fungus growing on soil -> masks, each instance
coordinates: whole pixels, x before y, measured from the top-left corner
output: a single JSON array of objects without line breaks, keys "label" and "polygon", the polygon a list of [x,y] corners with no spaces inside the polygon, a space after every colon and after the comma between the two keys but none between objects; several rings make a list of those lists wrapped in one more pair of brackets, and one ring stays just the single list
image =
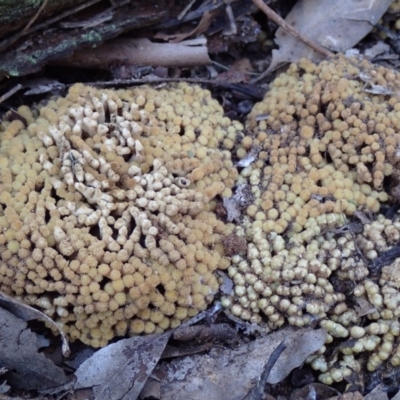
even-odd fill
[{"label": "fungus growing on soil", "polygon": [[29,121],[26,128],[20,120],[6,123],[0,138],[0,290],[42,310],[60,324],[72,340],[78,339],[95,347],[103,346],[116,335],[159,332],[179,325],[181,321],[205,309],[219,288],[214,271],[218,268],[228,268],[229,262],[223,252],[221,238],[230,234],[232,226],[217,219],[212,211],[215,206],[214,198],[218,195],[229,196],[237,176],[229,151],[241,129],[241,125],[223,116],[222,109],[206,90],[183,84],[159,91],[148,87],[117,91],[96,89],[77,84],[70,88],[68,95],[51,101],[34,111],[24,106],[18,110]]},{"label": "fungus growing on soil", "polygon": [[[323,357],[326,347],[308,361],[322,373],[320,379],[326,383],[342,380],[345,375],[360,367],[356,355],[365,350],[372,352],[367,362],[368,370],[374,370],[388,358],[393,365],[398,365],[399,333],[398,310],[400,295],[396,283],[399,272],[392,264],[390,283],[384,270],[372,275],[371,267],[381,254],[397,245],[399,226],[398,217],[391,221],[380,214],[374,222],[367,224],[355,223],[354,214],[361,211],[373,215],[379,213],[382,204],[393,204],[398,188],[398,170],[400,158],[400,73],[363,61],[340,56],[317,65],[307,60],[293,64],[273,81],[263,100],[255,105],[248,118],[246,126],[248,133],[233,150],[239,165],[245,164],[240,173],[237,186],[249,185],[253,200],[242,212],[241,222],[235,229],[235,234],[248,240],[247,255],[232,255],[228,273],[234,283],[233,294],[222,297],[222,304],[236,316],[251,322],[260,323],[266,322],[269,330],[277,329],[285,324],[303,328],[315,320],[328,331],[328,342],[334,338],[351,339],[356,344],[339,350],[341,367],[337,368]],[[366,301],[375,311],[363,317],[358,315],[354,305],[360,299]],[[251,155],[252,163],[240,163]]]}]

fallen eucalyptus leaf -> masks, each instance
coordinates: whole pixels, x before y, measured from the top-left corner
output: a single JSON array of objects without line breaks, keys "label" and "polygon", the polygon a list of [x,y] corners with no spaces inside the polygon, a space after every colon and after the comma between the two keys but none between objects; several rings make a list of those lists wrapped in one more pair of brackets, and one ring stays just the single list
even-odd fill
[{"label": "fallen eucalyptus leaf", "polygon": [[272,353],[285,338],[287,347],[280,356],[269,374],[268,383],[274,384],[280,382],[295,368],[301,365],[307,357],[319,349],[324,343],[327,333],[323,330],[304,329],[296,331],[288,329],[278,331],[233,350],[214,346],[208,354],[193,355],[163,363],[156,367],[153,373],[153,378],[161,380],[161,399],[166,400],[184,400],[188,399],[195,400],[220,400],[224,399],[235,400],[243,399],[252,389],[259,379]]},{"label": "fallen eucalyptus leaf", "polygon": [[10,386],[5,383],[7,382],[2,382],[0,385],[0,394],[5,394],[9,391],[11,387]]},{"label": "fallen eucalyptus leaf", "polygon": [[312,398],[310,395],[311,393],[315,393],[317,399],[329,399],[335,396],[339,395],[338,390],[326,385],[319,383],[313,383],[306,385],[299,389],[295,389],[290,396],[290,400],[304,400]]},{"label": "fallen eucalyptus leaf", "polygon": [[57,386],[65,383],[67,378],[62,369],[55,365],[41,353],[38,353],[37,340],[37,336],[28,328],[26,323],[6,310],[0,308],[0,358],[2,365],[9,370],[7,374],[7,383],[16,388],[27,390],[37,390]]},{"label": "fallen eucalyptus leaf", "polygon": [[[301,33],[330,50],[343,53],[350,49],[369,33],[390,5],[393,0],[351,0],[343,1],[321,0],[299,0],[288,15],[285,20]],[[276,33],[275,41],[279,48],[273,51],[273,56],[268,71],[272,71],[281,64],[287,62],[296,62],[301,58],[306,58],[313,61],[319,61],[324,57],[310,47],[280,27]]]},{"label": "fallen eucalyptus leaf", "polygon": [[25,321],[28,321],[37,319],[47,323],[56,328],[60,334],[62,341],[62,352],[65,357],[69,357],[70,351],[67,338],[61,327],[48,316],[40,311],[15,299],[0,292],[0,306],[14,315],[20,318]]},{"label": "fallen eucalyptus leaf", "polygon": [[389,54],[390,54],[391,50],[391,49],[390,45],[382,41],[378,41],[372,46],[368,48],[364,51],[364,55],[370,60],[378,56]]},{"label": "fallen eucalyptus leaf", "polygon": [[374,388],[368,395],[364,397],[364,400],[388,400],[388,396],[382,384],[380,384]]},{"label": "fallen eucalyptus leaf", "polygon": [[28,88],[30,89],[24,92],[24,96],[43,94],[47,93],[58,94],[65,88],[65,85],[56,80],[47,78],[38,78],[36,79],[32,79],[24,82],[24,88]]},{"label": "fallen eucalyptus leaf", "polygon": [[393,89],[385,87],[381,85],[376,85],[370,84],[369,87],[367,87],[363,88],[363,91],[369,93],[379,95],[392,95],[396,92],[393,91]]},{"label": "fallen eucalyptus leaf", "polygon": [[127,400],[133,400],[137,398],[147,380],[161,356],[172,332],[168,332],[162,335],[151,335],[121,340],[116,343],[107,346],[99,350],[91,357],[82,363],[75,373],[77,379],[74,386],[75,390],[83,388],[92,388],[95,400],[118,400],[122,399]]}]

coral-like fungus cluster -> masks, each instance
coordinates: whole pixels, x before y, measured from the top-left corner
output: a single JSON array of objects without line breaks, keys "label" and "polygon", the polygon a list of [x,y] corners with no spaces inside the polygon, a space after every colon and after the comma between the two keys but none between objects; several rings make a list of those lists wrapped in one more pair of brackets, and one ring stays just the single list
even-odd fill
[{"label": "coral-like fungus cluster", "polygon": [[[333,232],[326,234],[323,243],[330,243],[331,253],[339,267],[334,279],[335,289],[345,294],[346,301],[338,302],[321,321],[320,325],[328,331],[327,346],[335,339],[340,339],[344,342],[339,347],[335,358],[329,358],[324,355],[326,347],[321,348],[318,354],[308,358],[313,368],[322,372],[318,379],[327,384],[332,384],[361,371],[361,366],[358,355],[361,353],[368,354],[365,364],[368,371],[376,371],[387,359],[394,368],[400,365],[400,270],[398,257],[393,263],[389,255],[400,240],[400,221],[398,217],[393,221],[380,214],[375,221],[365,224],[361,233],[348,232],[339,236]],[[323,240],[321,235],[317,240]]]},{"label": "coral-like fungus cluster", "polygon": [[181,83],[173,88],[157,90],[147,87],[116,91],[102,90],[76,85],[71,88],[67,97],[53,100],[36,110],[20,107],[19,112],[28,122],[27,128],[20,120],[5,123],[0,139],[0,290],[39,308],[59,322],[72,340],[77,339],[96,347],[104,345],[116,335],[158,332],[179,325],[182,320],[206,308],[219,288],[213,270],[228,267],[228,259],[224,256],[221,239],[231,232],[231,227],[216,218],[211,211],[215,205],[212,200],[217,195],[230,196],[237,174],[231,163],[230,150],[242,126],[224,117],[221,108],[208,91]]},{"label": "coral-like fungus cluster", "polygon": [[[398,167],[400,159],[400,101],[398,94],[400,87],[400,74],[387,68],[372,65],[366,61],[339,57],[316,65],[306,60],[290,66],[287,72],[278,76],[271,85],[263,101],[254,106],[247,123],[248,134],[235,149],[235,155],[240,159],[238,165],[243,167],[238,180],[239,186],[248,185],[253,202],[244,208],[241,224],[234,233],[247,239],[248,247],[246,255],[234,255],[228,272],[234,283],[233,295],[223,297],[222,302],[235,315],[252,322],[260,322],[265,316],[270,329],[276,329],[286,323],[300,327],[319,320],[332,336],[346,337],[354,331],[361,339],[360,320],[351,306],[355,293],[338,290],[338,282],[358,288],[358,293],[378,309],[369,318],[379,324],[382,319],[388,326],[398,318],[391,306],[397,307],[397,290],[383,280],[372,276],[368,265],[388,246],[385,242],[379,249],[372,238],[375,225],[362,227],[351,222],[355,212],[378,213],[382,203],[390,202],[393,196],[398,197]],[[383,234],[392,246],[398,235],[398,226],[384,222]],[[371,360],[369,366],[378,365],[377,361]]]}]

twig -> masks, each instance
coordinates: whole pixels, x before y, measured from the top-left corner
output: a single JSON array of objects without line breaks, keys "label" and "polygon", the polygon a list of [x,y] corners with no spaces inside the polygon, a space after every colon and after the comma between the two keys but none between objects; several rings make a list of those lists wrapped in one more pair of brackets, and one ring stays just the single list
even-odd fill
[{"label": "twig", "polygon": [[376,258],[372,261],[372,266],[369,270],[374,274],[378,273],[383,267],[391,264],[394,260],[400,256],[400,246],[396,246],[384,252],[383,252]]},{"label": "twig", "polygon": [[229,22],[228,27],[223,30],[223,35],[226,36],[233,36],[237,34],[237,27],[235,19],[231,5],[227,0],[226,2],[225,9],[225,13],[227,18]]},{"label": "twig", "polygon": [[297,30],[274,11],[261,0],[252,0],[267,16],[269,18],[285,30],[295,37],[299,39],[315,50],[321,54],[326,57],[330,57],[334,55],[332,52],[318,44],[318,43],[310,39]]},{"label": "twig", "polygon": [[54,60],[53,64],[83,68],[113,68],[117,65],[128,67],[148,65],[154,65],[166,67],[174,66],[177,67],[183,67],[203,65],[209,65],[211,62],[209,56],[205,38],[198,37],[192,40],[185,40],[178,43],[163,43],[153,42],[146,38],[118,38],[111,40],[96,48],[87,48],[75,51],[70,57]]},{"label": "twig", "polygon": [[23,28],[23,30],[19,32],[10,39],[7,40],[7,44],[4,40],[0,45],[0,50],[2,50],[4,46],[10,46],[14,43],[21,37],[26,34],[26,33],[39,16],[47,4],[49,0],[43,0],[43,1],[39,8],[35,14],[30,20],[27,25]]},{"label": "twig", "polygon": [[[263,3],[263,0],[253,0],[253,3],[266,14],[266,16],[276,23],[277,25],[281,27],[292,35],[298,39],[302,41],[316,51],[326,57],[334,56],[334,54],[330,51],[296,30],[293,26],[288,23],[280,16],[274,11],[270,7]],[[255,83],[263,79],[269,73],[269,69],[267,69],[251,82]]]},{"label": "twig", "polygon": [[111,20],[113,16],[113,8],[109,8],[103,12],[100,13],[87,20],[82,21],[62,22],[60,23],[60,27],[67,29],[86,28],[90,28],[95,27],[103,23]]},{"label": "twig", "polygon": [[28,31],[31,26],[36,20],[39,16],[47,4],[48,2],[48,0],[43,0],[42,4],[41,5],[36,13],[31,19],[25,27],[21,32],[21,35],[23,35]]},{"label": "twig", "polygon": [[85,9],[101,1],[102,0],[91,0],[93,1],[86,2],[83,4],[79,5],[60,14],[54,17],[47,20],[41,24],[36,25],[26,33],[31,33],[41,29],[47,26],[76,13]]},{"label": "twig", "polygon": [[17,85],[8,91],[0,97],[0,104],[4,102],[7,99],[13,95],[22,88],[22,86],[21,84],[17,84]]},{"label": "twig", "polygon": [[164,21],[163,21],[158,24],[152,26],[152,30],[161,30],[168,29],[174,27],[179,26],[184,22],[189,22],[202,17],[205,12],[211,12],[218,9],[224,5],[224,0],[214,0],[212,1],[205,1],[199,8],[188,13],[180,20],[178,18],[174,18]]},{"label": "twig", "polygon": [[229,67],[226,66],[215,61],[212,61],[212,62],[215,66],[219,66],[218,67],[227,71],[229,71]]},{"label": "twig", "polygon": [[285,338],[283,339],[279,345],[275,349],[272,353],[261,375],[257,386],[254,386],[252,390],[245,396],[244,400],[260,400],[264,398],[264,389],[271,371],[274,366],[281,355],[286,348]]},{"label": "twig", "polygon": [[180,20],[185,17],[185,16],[191,8],[196,0],[191,0],[181,12],[178,16],[177,19]]}]

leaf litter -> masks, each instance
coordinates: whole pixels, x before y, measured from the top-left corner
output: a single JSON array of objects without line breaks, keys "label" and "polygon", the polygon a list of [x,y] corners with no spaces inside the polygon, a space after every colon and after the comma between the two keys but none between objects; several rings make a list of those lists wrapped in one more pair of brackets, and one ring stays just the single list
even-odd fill
[{"label": "leaf litter", "polygon": [[[284,20],[303,34],[332,51],[344,52],[354,46],[371,31],[373,27],[387,10],[393,0],[349,0],[343,1],[321,0],[299,0]],[[313,49],[280,27],[276,33],[275,42],[279,49],[273,50],[271,63],[266,73],[273,71],[282,63],[297,62],[301,57],[317,62],[324,58]]]},{"label": "leaf litter", "polygon": [[73,389],[92,388],[95,400],[107,400],[111,399],[120,400],[129,400],[136,399],[139,395],[151,372],[158,362],[170,337],[171,332],[155,336],[151,335],[121,340],[97,351],[94,355],[87,360],[83,362],[75,373],[77,380]]},{"label": "leaf litter", "polygon": [[[199,399],[218,400],[253,399],[252,392],[263,391],[264,385],[258,386],[265,369],[270,368],[266,376],[268,383],[275,384],[285,379],[290,372],[304,363],[305,359],[321,347],[326,339],[326,331],[307,329],[295,330],[287,329],[261,337],[260,330],[243,329],[243,323],[236,323],[229,318],[230,323],[221,323],[215,320],[224,314],[219,315],[221,308],[218,302],[215,306],[193,318],[175,330],[161,334],[134,337],[120,340],[96,351],[82,362],[76,362],[77,369],[69,379],[60,367],[56,366],[42,354],[37,352],[37,336],[26,327],[26,323],[6,310],[0,309],[2,346],[0,359],[5,367],[16,372],[5,375],[11,387],[29,390],[38,390],[42,393],[64,396],[69,392],[72,399],[84,397],[97,399],[133,400],[139,398],[141,393],[151,393],[154,399]],[[239,343],[239,338],[237,334],[238,330],[251,335],[257,334],[258,338],[248,343]],[[276,360],[270,357],[284,339],[286,347]],[[4,337],[15,338],[10,344],[4,341]],[[194,325],[203,320],[203,325]],[[66,365],[75,365],[67,361]],[[79,352],[74,359],[79,359]],[[85,352],[86,346],[80,352]]]},{"label": "leaf litter", "polygon": [[4,309],[0,308],[0,359],[2,367],[6,368],[8,372],[4,374],[8,384],[14,388],[29,390],[36,390],[59,386],[67,383],[67,377],[62,368],[58,367],[43,354],[38,352],[38,340],[37,335],[28,328],[26,322]]},{"label": "leaf litter", "polygon": [[326,332],[322,330],[303,329],[298,331],[286,329],[257,339],[251,342],[232,349],[215,346],[206,354],[197,354],[168,362],[162,362],[156,367],[152,377],[160,382],[161,400],[183,400],[189,398],[193,400],[201,399],[216,400],[239,400],[244,399],[257,383],[271,355],[284,338],[287,346],[270,372],[267,382],[271,384],[278,383],[288,376],[291,371],[303,364],[306,358],[322,346],[326,337]]}]

